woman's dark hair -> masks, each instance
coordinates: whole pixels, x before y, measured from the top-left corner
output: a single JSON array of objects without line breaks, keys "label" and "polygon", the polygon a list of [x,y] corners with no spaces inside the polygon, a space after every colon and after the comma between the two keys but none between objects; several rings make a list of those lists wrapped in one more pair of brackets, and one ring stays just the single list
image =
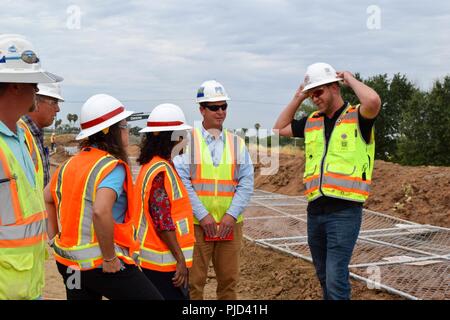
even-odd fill
[{"label": "woman's dark hair", "polygon": [[0,83],[0,96],[3,95],[4,91],[6,91],[7,86],[8,88],[9,83]]},{"label": "woman's dark hair", "polygon": [[124,146],[122,142],[121,129],[118,122],[109,127],[109,130],[107,134],[105,134],[101,131],[90,136],[85,140],[80,143],[81,148],[94,146],[99,149],[108,152],[116,158],[128,163],[128,158],[127,153]]},{"label": "woman's dark hair", "polygon": [[[184,133],[180,131],[176,131],[174,136],[173,135],[174,131],[165,131],[161,132],[152,132],[146,133],[142,140],[140,147],[141,151],[137,161],[141,166],[149,162],[154,156],[158,156],[166,160],[171,160],[171,156],[174,146],[178,144],[179,140],[176,138],[182,137]],[[176,141],[172,141],[173,137]]]}]

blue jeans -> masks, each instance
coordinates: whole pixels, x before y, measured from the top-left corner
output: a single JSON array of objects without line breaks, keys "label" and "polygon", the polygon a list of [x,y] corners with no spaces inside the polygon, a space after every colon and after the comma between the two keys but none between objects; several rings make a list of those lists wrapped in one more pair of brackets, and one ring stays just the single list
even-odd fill
[{"label": "blue jeans", "polygon": [[343,210],[325,214],[308,214],[308,242],[316,272],[323,290],[323,296],[325,300],[349,300],[351,295],[351,291],[348,266],[350,262],[353,251],[360,229],[362,217],[362,207],[351,207]]}]

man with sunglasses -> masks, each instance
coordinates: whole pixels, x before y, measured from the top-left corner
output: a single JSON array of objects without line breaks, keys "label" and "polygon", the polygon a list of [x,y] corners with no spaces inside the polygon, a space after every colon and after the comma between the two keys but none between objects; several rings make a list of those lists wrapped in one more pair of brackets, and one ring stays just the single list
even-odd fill
[{"label": "man with sunglasses", "polygon": [[[0,300],[9,299],[39,299],[44,285],[44,264],[46,252],[45,242],[46,238],[46,225],[47,219],[43,196],[43,170],[42,165],[36,170],[32,160],[33,156],[38,156],[38,152],[29,153],[25,140],[24,131],[17,123],[21,116],[35,109],[35,95],[38,90],[38,83],[59,82],[63,79],[42,69],[32,45],[27,39],[19,35],[4,34],[0,36],[0,201],[1,205],[0,212]],[[37,144],[33,142],[32,150],[38,150]]]},{"label": "man with sunglasses", "polygon": [[[43,128],[50,126],[54,122],[56,115],[60,110],[59,103],[65,101],[61,95],[60,85],[57,83],[50,83],[48,84],[39,84],[38,87],[39,91],[36,95],[36,108],[35,110],[24,115],[19,122],[19,125],[24,129],[26,141],[29,150],[32,145],[31,138],[36,142],[44,171],[44,186],[46,186],[50,179],[49,147],[44,146],[44,135]],[[35,162],[39,161],[37,157],[32,158]],[[38,163],[35,163],[35,167],[38,168]]]},{"label": "man with sunglasses", "polygon": [[237,300],[236,290],[239,277],[239,257],[243,236],[243,212],[253,192],[253,166],[244,141],[233,133],[223,128],[227,113],[227,103],[230,99],[221,84],[214,80],[203,82],[197,93],[197,101],[200,105],[200,112],[203,118],[202,127],[192,129],[191,143],[186,153],[180,156],[175,157],[174,162],[176,169],[188,191],[194,214],[194,230],[196,241],[194,248],[193,263],[190,272],[190,299],[199,300],[203,299],[203,293],[207,277],[209,264],[212,259],[216,275],[217,285],[217,300]]},{"label": "man with sunglasses", "polygon": [[[351,291],[348,267],[361,225],[363,203],[368,198],[374,162],[374,151],[375,145],[373,128],[375,120],[381,109],[381,102],[377,93],[372,89],[358,80],[349,71],[337,72],[329,64],[318,63],[308,66],[304,81],[291,101],[280,114],[274,126],[274,130],[279,130],[279,134],[283,136],[305,138],[305,168],[303,178],[308,205],[308,242],[315,267],[323,292],[324,299],[341,300],[351,298]],[[310,98],[318,110],[298,120],[293,119],[296,112],[306,98]],[[359,104],[355,105],[345,102],[341,96],[339,82],[350,87],[359,99]]]}]

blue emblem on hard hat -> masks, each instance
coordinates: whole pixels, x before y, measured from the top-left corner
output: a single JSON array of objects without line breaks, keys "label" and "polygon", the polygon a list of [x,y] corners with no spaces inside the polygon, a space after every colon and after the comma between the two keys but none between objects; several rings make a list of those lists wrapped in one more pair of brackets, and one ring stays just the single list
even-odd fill
[{"label": "blue emblem on hard hat", "polygon": [[197,98],[204,97],[204,87],[200,87],[198,90],[197,94]]},{"label": "blue emblem on hard hat", "polygon": [[0,63],[6,63],[6,57],[4,56],[0,59]]},{"label": "blue emblem on hard hat", "polygon": [[221,87],[215,87],[215,93],[218,94],[223,95],[224,93],[223,92],[223,88]]},{"label": "blue emblem on hard hat", "polygon": [[17,50],[15,46],[13,45],[11,45],[8,49],[8,50],[10,53],[14,53],[18,51]]}]

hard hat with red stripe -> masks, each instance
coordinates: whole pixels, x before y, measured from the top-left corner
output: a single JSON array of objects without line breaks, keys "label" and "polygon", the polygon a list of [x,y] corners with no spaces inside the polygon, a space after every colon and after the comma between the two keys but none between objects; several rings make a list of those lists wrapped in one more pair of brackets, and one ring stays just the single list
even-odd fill
[{"label": "hard hat with red stripe", "polygon": [[90,136],[106,128],[125,119],[134,113],[134,111],[128,111],[118,99],[106,94],[96,94],[87,100],[82,107],[81,112],[80,121],[81,131],[76,138],[76,140],[80,140]]},{"label": "hard hat with red stripe", "polygon": [[142,133],[149,132],[172,131],[185,130],[189,130],[193,128],[185,123],[186,122],[184,114],[180,107],[174,104],[165,103],[157,106],[151,112],[147,121],[147,126],[139,131]]}]

